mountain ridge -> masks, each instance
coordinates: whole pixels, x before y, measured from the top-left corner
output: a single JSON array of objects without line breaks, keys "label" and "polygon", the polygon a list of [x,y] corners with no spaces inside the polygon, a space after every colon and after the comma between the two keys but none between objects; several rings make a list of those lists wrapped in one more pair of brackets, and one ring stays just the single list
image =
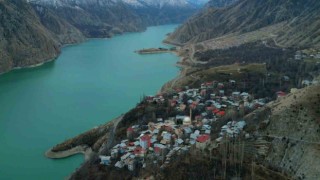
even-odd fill
[{"label": "mountain ridge", "polygon": [[[308,46],[319,45],[320,41],[319,36],[312,39],[305,38],[303,34],[307,34],[312,35],[320,33],[318,21],[315,20],[319,17],[318,12],[320,8],[320,2],[313,0],[306,2],[301,0],[293,1],[288,0],[280,1],[270,0],[272,1],[252,0],[243,0],[226,7],[220,8],[208,7],[190,19],[184,24],[179,27],[175,32],[170,35],[166,41],[178,44],[194,43],[216,38],[233,33],[240,35],[241,34],[255,31],[268,26],[280,23],[285,23],[277,32],[274,39],[284,46]],[[300,24],[303,24],[307,28],[301,28]],[[295,34],[294,38],[291,34]],[[208,4],[215,2],[211,1]]]},{"label": "mountain ridge", "polygon": [[[14,68],[36,65],[54,58],[60,53],[60,49],[61,43],[57,37],[43,26],[39,18],[31,6],[24,1],[14,0],[9,2],[0,2],[0,10],[2,14],[0,22],[0,60],[0,73],[6,72]],[[60,21],[54,21],[58,23],[64,23]]]},{"label": "mountain ridge", "polygon": [[[12,69],[37,65],[55,58],[59,55],[62,45],[78,43],[83,41],[87,38],[100,38],[111,37],[116,34],[120,34],[126,32],[133,32],[144,31],[147,26],[175,23],[181,23],[198,10],[200,6],[195,7],[190,2],[201,4],[202,0],[194,0],[190,1],[182,0],[167,0],[162,3],[154,0],[148,0],[149,5],[137,8],[124,2],[133,2],[129,0],[50,0],[13,0],[11,1],[0,1],[1,10],[0,41],[1,52],[0,59],[0,73],[8,72]],[[140,0],[135,0],[141,2]]]}]

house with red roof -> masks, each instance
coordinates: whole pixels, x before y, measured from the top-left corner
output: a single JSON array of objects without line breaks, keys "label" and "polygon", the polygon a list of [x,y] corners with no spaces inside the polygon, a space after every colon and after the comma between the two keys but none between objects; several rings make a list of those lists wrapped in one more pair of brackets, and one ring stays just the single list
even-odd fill
[{"label": "house with red roof", "polygon": [[278,98],[286,96],[286,93],[282,91],[278,91],[277,93],[276,91],[277,97]]},{"label": "house with red roof", "polygon": [[215,115],[216,114],[221,111],[219,109],[215,109],[212,111]]},{"label": "house with red roof", "polygon": [[220,111],[215,114],[219,117],[221,117],[225,116],[226,112],[225,114],[225,111]]},{"label": "house with red roof", "polygon": [[134,150],[134,152],[133,152],[135,156],[140,157],[144,157],[146,153],[146,150],[141,147],[142,146],[137,146]]},{"label": "house with red roof", "polygon": [[196,140],[196,148],[203,149],[201,150],[205,149],[210,142],[210,136],[207,134],[203,134],[199,136],[198,136]]},{"label": "house with red roof", "polygon": [[151,139],[149,135],[146,134],[140,137],[140,146],[145,149],[149,148],[151,145]]}]

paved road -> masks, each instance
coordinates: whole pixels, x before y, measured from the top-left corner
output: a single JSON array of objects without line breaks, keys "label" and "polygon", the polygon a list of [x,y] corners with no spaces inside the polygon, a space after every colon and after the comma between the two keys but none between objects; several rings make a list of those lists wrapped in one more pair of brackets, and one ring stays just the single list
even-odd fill
[{"label": "paved road", "polygon": [[115,136],[115,134],[117,127],[119,123],[123,118],[123,115],[113,120],[114,122],[112,131],[111,131],[107,142],[106,149],[110,149],[112,144],[113,144]]}]

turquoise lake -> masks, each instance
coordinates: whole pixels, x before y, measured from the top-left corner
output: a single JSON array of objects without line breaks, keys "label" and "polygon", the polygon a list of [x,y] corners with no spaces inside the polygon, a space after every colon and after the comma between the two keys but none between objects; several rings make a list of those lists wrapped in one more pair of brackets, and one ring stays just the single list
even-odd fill
[{"label": "turquoise lake", "polygon": [[0,179],[6,180],[35,179],[44,180],[51,179],[55,180],[64,179],[74,171],[85,160],[81,154],[65,159],[55,160],[49,159],[44,156],[45,151],[56,144],[73,137],[96,126],[107,122],[134,107],[142,95],[156,94],[163,84],[176,76],[180,71],[175,65],[179,58],[172,54],[137,55],[134,51],[142,48],[159,47],[168,47],[161,42],[168,33],[173,31],[178,25],[166,25],[162,26],[149,27],[145,32],[137,33],[130,33],[114,37],[110,39],[93,39],[81,44],[65,47],[57,60],[35,68],[16,70],[0,76]]}]

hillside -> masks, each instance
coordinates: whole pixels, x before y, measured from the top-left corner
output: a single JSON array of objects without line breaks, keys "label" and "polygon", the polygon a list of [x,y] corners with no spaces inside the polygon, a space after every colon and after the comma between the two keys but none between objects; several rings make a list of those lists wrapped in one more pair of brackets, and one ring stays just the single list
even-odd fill
[{"label": "hillside", "polygon": [[23,1],[14,0],[12,1],[0,1],[1,14],[0,31],[0,74],[9,71],[14,68],[25,67],[37,65],[57,57],[60,51],[61,46],[65,44],[71,44],[81,42],[88,38],[103,38],[126,32],[135,32],[145,30],[147,26],[175,23],[180,23],[184,21],[199,9],[207,0],[192,1],[182,0],[168,0],[159,2],[155,0],[102,0],[100,1],[90,0],[21,0]]},{"label": "hillside", "polygon": [[58,17],[65,20],[79,29],[84,34],[88,37],[106,37],[125,32],[142,31],[148,26],[175,23],[180,23],[184,21],[199,9],[204,4],[200,2],[193,2],[185,0],[165,0],[161,1],[151,0],[103,0],[99,1],[85,0],[79,0],[75,1],[71,0],[58,0],[54,1],[44,0],[29,0],[30,3],[35,5],[46,7],[53,11]]},{"label": "hillside", "polygon": [[64,44],[71,44],[80,42],[85,40],[84,36],[77,28],[70,24],[65,20],[60,18],[54,14],[54,12],[47,8],[42,6],[34,5],[33,8],[37,15],[40,20],[41,24],[46,28],[59,43]]},{"label": "hillside", "polygon": [[279,100],[269,103],[266,108],[261,109],[253,113],[246,117],[247,121],[250,125],[247,129],[256,129],[254,133],[258,139],[261,138],[266,139],[269,149],[263,157],[255,159],[256,161],[274,169],[279,169],[283,172],[285,172],[296,179],[316,179],[320,177],[319,169],[319,149],[320,141],[319,137],[320,133],[320,110],[320,96],[319,91],[320,87],[319,84],[298,90],[291,93]]},{"label": "hillside", "polygon": [[178,8],[174,6],[165,5],[160,8],[159,6],[150,6],[136,7],[132,7],[132,8],[139,17],[148,25],[160,25],[164,24],[181,23],[185,21],[186,20],[198,10],[198,6],[193,6],[189,5],[178,7]]},{"label": "hillside", "polygon": [[0,73],[8,71],[15,67],[19,67],[28,66],[36,64],[41,63],[46,60],[51,59],[55,57],[59,54],[59,44],[55,40],[51,33],[48,32],[45,27],[41,24],[40,20],[37,15],[29,5],[22,1],[16,0],[14,1],[0,1]]},{"label": "hillside", "polygon": [[[263,28],[283,23],[277,30],[269,31],[269,38],[275,40],[279,46],[318,46],[320,42],[319,32],[319,22],[317,19],[319,18],[320,2],[316,0],[305,1],[301,0],[292,1],[288,0],[279,1],[273,0],[268,1],[260,0],[242,0],[230,6],[223,8],[208,7],[179,27],[175,32],[170,35],[166,41],[176,44],[182,44],[206,41],[207,40],[229,35],[238,36],[247,33],[256,31]],[[209,4],[211,4],[215,1],[210,1]],[[300,28],[302,27],[309,27],[307,28]]]},{"label": "hillside", "polygon": [[105,0],[100,2],[96,1],[84,0],[79,1],[63,0],[53,1],[40,0],[36,1],[29,1],[33,6],[46,8],[51,10],[57,18],[62,19],[74,26],[78,29],[87,37],[109,37],[114,34],[118,34],[124,32],[140,31],[145,29],[145,25],[142,21],[140,17],[133,12],[128,6],[123,3],[119,1]]},{"label": "hillside", "polygon": [[[200,176],[204,179],[230,179],[238,177],[244,179],[277,179],[281,180],[294,179],[312,179],[320,176],[318,169],[319,165],[319,122],[320,97],[319,90],[320,86],[316,82],[308,87],[293,91],[286,96],[267,103],[269,98],[264,98],[262,107],[250,108],[247,104],[244,112],[233,114],[232,105],[226,110],[227,114],[207,123],[211,128],[210,133],[211,140],[203,150],[196,144],[189,144],[189,133],[176,131],[180,127],[169,117],[177,117],[181,114],[188,115],[189,109],[179,110],[169,103],[176,97],[176,92],[172,94],[163,93],[163,96],[148,97],[127,113],[118,121],[114,121],[114,131],[107,130],[106,125],[101,126],[56,146],[54,150],[63,152],[72,147],[82,145],[92,149],[91,158],[87,161],[72,175],[70,179],[149,179],[196,179]],[[150,127],[153,124],[160,129],[156,140],[161,139],[162,133],[170,132],[182,139],[186,139],[185,143],[178,145],[174,143],[177,139],[172,140],[170,147],[180,148],[187,147],[191,149],[186,152],[180,151],[174,155],[168,150],[159,155],[154,153],[153,148],[149,148],[144,156],[140,156],[139,151],[133,150],[135,146],[132,142],[139,142],[140,133],[153,133]],[[220,79],[214,82],[224,82],[226,92],[232,93],[232,90],[241,90],[241,92],[249,92],[253,88],[241,89],[243,85],[239,83],[233,85],[229,83],[228,78],[223,79],[221,72],[231,72],[235,74],[238,68],[243,68],[243,72],[252,70],[252,76],[260,76],[265,74],[265,64],[252,64],[245,67],[225,67],[207,70],[207,77],[202,78],[202,82],[213,82],[208,77],[213,71],[213,77]],[[223,127],[242,120],[246,121],[246,126],[238,136],[221,135]],[[133,170],[126,166],[117,166],[118,162],[130,163],[123,159],[127,153],[135,153],[133,157],[135,164]],[[204,123],[211,117],[201,114],[209,110],[193,110],[192,119],[201,116],[206,116]],[[203,133],[202,125],[197,119],[192,126]],[[103,164],[101,158],[111,155],[111,164]],[[139,127],[133,138],[128,133],[131,127]],[[186,105],[192,93],[182,98]],[[200,87],[189,84],[191,88],[185,91],[194,91],[193,87]],[[213,85],[213,89],[208,91],[215,92],[218,86]],[[159,102],[157,97],[164,98],[164,103]],[[159,116],[167,121],[159,123]],[[251,102],[260,101],[261,96],[257,98]],[[175,126],[175,130],[170,129],[171,123]],[[209,96],[203,95],[205,103]],[[260,82],[252,77],[251,81]],[[139,165],[147,163],[145,168]],[[120,152],[128,147],[128,151]],[[250,103],[246,100],[245,104]],[[160,142],[165,145],[168,143]],[[117,153],[113,153],[116,149]]]},{"label": "hillside", "polygon": [[175,23],[181,23],[188,19],[192,15],[208,1],[206,0],[160,0],[162,1],[154,0],[123,0],[123,2],[129,6],[134,10],[136,14],[140,16],[143,20],[145,22],[149,25],[155,25]]}]

